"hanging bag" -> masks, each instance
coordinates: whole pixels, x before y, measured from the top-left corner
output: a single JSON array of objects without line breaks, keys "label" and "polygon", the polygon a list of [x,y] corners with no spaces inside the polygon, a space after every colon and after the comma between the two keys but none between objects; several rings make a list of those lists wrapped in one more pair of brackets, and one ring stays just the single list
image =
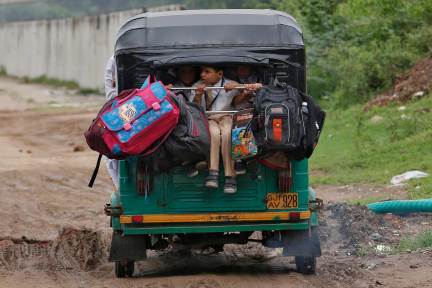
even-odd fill
[{"label": "hanging bag", "polygon": [[125,98],[114,103],[112,108],[104,113],[100,118],[106,132],[103,136],[105,142],[114,155],[135,154],[139,154],[164,135],[168,136],[178,122],[179,112],[178,108],[174,105],[168,96],[171,92],[167,91],[161,82],[155,82],[150,84],[150,75],[144,83],[140,90]]},{"label": "hanging bag", "polygon": [[237,112],[233,114],[232,135],[232,159],[243,159],[250,158],[258,154],[258,148],[256,144],[254,136],[251,131],[249,123],[252,119],[253,115],[253,108],[249,109],[244,109]]}]

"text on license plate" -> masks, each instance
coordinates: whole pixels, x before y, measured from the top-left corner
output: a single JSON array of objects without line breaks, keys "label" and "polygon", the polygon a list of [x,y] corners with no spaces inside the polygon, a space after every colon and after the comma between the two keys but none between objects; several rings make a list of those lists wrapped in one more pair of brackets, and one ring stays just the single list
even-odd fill
[{"label": "text on license plate", "polygon": [[297,209],[298,207],[298,194],[296,193],[271,193],[266,195],[268,200],[267,204],[267,208],[268,210],[279,209]]}]

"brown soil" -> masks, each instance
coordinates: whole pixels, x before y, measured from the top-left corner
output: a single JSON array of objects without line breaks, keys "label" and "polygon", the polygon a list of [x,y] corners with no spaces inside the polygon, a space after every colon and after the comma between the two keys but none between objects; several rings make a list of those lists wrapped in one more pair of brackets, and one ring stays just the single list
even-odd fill
[{"label": "brown soil", "polygon": [[[366,109],[372,105],[377,105],[382,106],[392,101],[396,101],[404,103],[416,97],[415,93],[422,92],[424,93],[417,96],[420,97],[424,96],[428,93],[432,92],[432,54],[430,56],[418,62],[403,74],[397,74],[393,80],[392,86],[384,93],[377,96],[376,99],[371,100],[366,103]],[[426,112],[430,112],[430,107],[426,107]]]},{"label": "brown soil", "polygon": [[[296,272],[293,257],[283,257],[280,249],[271,249],[252,242],[246,245],[226,245],[224,251],[218,254],[196,251],[177,251],[171,248],[163,251],[149,251],[149,260],[135,263],[135,275],[131,278],[115,279],[113,264],[107,261],[111,237],[108,218],[103,215],[103,205],[109,202],[112,186],[103,164],[93,189],[88,188],[87,184],[98,156],[85,145],[83,134],[99,108],[83,108],[103,103],[104,97],[68,96],[54,93],[48,96],[49,85],[19,84],[16,80],[0,77],[0,139],[2,146],[0,153],[0,194],[2,198],[0,205],[0,267],[1,287],[260,287],[432,287],[432,277],[429,272],[432,265],[432,252],[428,250],[393,255],[383,254],[371,248],[379,244],[394,247],[402,236],[419,232],[430,227],[431,221],[428,215],[416,214],[399,217],[373,214],[365,206],[328,203],[324,211],[320,212],[320,231],[323,254],[317,261],[317,271],[315,275],[304,276]],[[315,188],[318,196],[331,202],[358,197],[376,191],[403,198],[404,188],[393,188],[320,186]],[[74,109],[48,108],[49,103],[55,102],[59,105],[79,107]],[[367,255],[361,258],[356,257],[359,251],[366,251]]]}]

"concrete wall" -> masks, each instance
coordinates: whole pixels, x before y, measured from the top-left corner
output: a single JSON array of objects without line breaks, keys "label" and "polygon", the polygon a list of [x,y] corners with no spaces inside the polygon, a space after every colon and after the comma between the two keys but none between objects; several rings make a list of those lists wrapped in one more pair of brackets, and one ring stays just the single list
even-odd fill
[{"label": "concrete wall", "polygon": [[[0,25],[0,66],[4,66],[8,74],[12,76],[36,78],[43,75],[61,80],[75,80],[81,88],[99,89],[104,92],[104,75],[107,61],[113,54],[116,36],[119,26],[129,17],[142,12],[138,9],[78,18],[58,19],[4,23]],[[184,9],[184,5],[168,5],[146,9],[150,11],[178,10]]]}]

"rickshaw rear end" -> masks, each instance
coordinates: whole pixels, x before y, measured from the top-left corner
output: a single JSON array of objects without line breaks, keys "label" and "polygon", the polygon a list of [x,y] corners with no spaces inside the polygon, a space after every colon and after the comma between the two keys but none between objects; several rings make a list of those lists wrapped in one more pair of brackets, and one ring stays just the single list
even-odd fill
[{"label": "rickshaw rear end", "polygon": [[[165,249],[169,245],[176,249],[212,249],[216,252],[222,251],[224,245],[229,243],[244,244],[250,241],[260,242],[266,247],[283,248],[283,256],[295,256],[297,269],[304,274],[315,273],[315,258],[321,256],[319,239],[317,210],[322,207],[322,201],[316,198],[313,189],[309,188],[308,160],[296,161],[290,158],[288,166],[279,170],[270,168],[256,161],[249,161],[246,174],[237,176],[237,192],[233,194],[224,194],[223,189],[225,178],[221,175],[219,189],[205,189],[204,184],[208,170],[201,171],[195,178],[188,178],[181,167],[175,167],[161,173],[149,172],[152,168],[144,162],[132,163],[124,160],[120,161],[120,191],[111,195],[111,203],[105,206],[105,213],[110,216],[113,235],[110,260],[116,264],[116,276],[121,277],[133,275],[134,261],[145,261],[147,249]],[[301,29],[290,15],[282,12],[267,10],[202,10],[173,12],[147,13],[134,16],[120,28],[116,45],[116,55],[118,92],[127,89],[140,87],[148,75],[153,72],[159,80],[174,66],[195,65],[222,65],[229,68],[238,65],[248,65],[259,71],[266,85],[272,76],[302,91],[306,92],[306,56]],[[206,19],[205,26],[213,22],[226,34],[203,33],[199,19]],[[255,31],[256,42],[240,31]],[[193,31],[198,31],[200,40],[194,41]],[[260,237],[249,238],[257,230]],[[224,176],[222,164],[218,173]],[[216,14],[218,21],[211,20]],[[230,31],[238,37],[231,37]],[[183,25],[178,30],[175,25]]]}]

